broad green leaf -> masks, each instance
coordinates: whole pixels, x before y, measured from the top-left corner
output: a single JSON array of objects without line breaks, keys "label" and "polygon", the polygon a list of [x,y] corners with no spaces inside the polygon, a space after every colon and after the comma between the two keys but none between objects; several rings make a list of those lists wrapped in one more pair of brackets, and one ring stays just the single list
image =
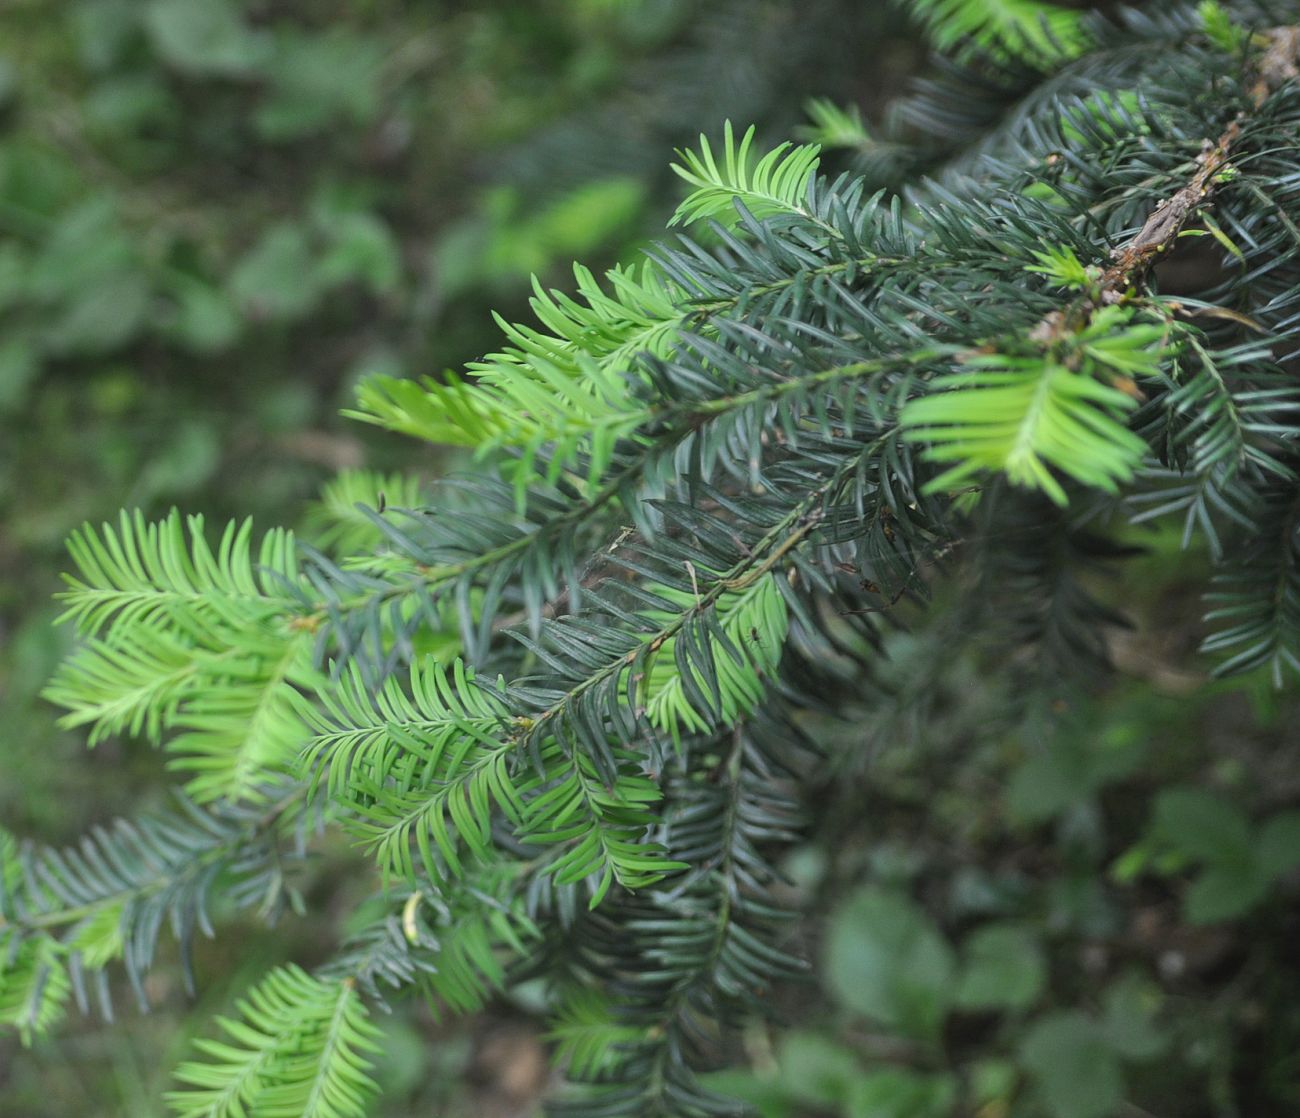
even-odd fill
[{"label": "broad green leaf", "polygon": [[1195,924],[1212,923],[1239,918],[1261,901],[1267,894],[1269,879],[1256,862],[1251,861],[1240,864],[1211,864],[1193,881],[1184,898],[1185,914],[1188,921]]},{"label": "broad green leaf", "polygon": [[1152,836],[1172,846],[1193,859],[1235,867],[1251,864],[1254,855],[1251,828],[1247,817],[1231,803],[1203,788],[1185,787],[1165,789],[1156,798],[1151,829]]},{"label": "broad green leaf", "polygon": [[923,1073],[904,1068],[887,1068],[862,1074],[851,1086],[847,1104],[843,1111],[845,1118],[951,1118],[958,1093],[958,1082],[952,1075]]},{"label": "broad green leaf", "polygon": [[1160,989],[1142,978],[1136,973],[1131,973],[1112,984],[1103,995],[1104,1013],[1101,1025],[1105,1041],[1125,1060],[1142,1061],[1153,1059],[1167,1049],[1170,1038],[1156,1026],[1154,1020],[1164,1001]]},{"label": "broad green leaf", "polygon": [[923,910],[906,896],[872,886],[859,891],[837,910],[831,919],[825,951],[825,982],[832,997],[846,1008],[922,1040],[936,1039],[951,1003],[956,962],[952,948]]},{"label": "broad green leaf", "polygon": [[315,268],[315,257],[307,237],[300,227],[290,222],[283,222],[269,228],[258,243],[238,262],[230,276],[230,291],[247,315],[254,320],[272,319],[290,321],[300,318],[313,308],[319,295],[319,278]]},{"label": "broad green leaf", "polygon": [[145,11],[145,25],[160,56],[177,70],[193,75],[244,76],[260,68],[269,59],[270,43],[266,34],[253,31],[244,24],[237,8],[230,0],[151,0]]},{"label": "broad green leaf", "polygon": [[1124,1074],[1119,1059],[1094,1021],[1079,1011],[1064,1011],[1039,1019],[1030,1029],[1020,1044],[1020,1061],[1030,1076],[1052,1118],[1114,1118],[1125,1092]]},{"label": "broad green leaf", "polygon": [[273,141],[296,139],[319,132],[338,120],[360,125],[373,120],[379,110],[385,51],[380,43],[337,27],[319,34],[287,34],[280,36],[272,63],[268,66],[269,93],[255,115],[256,128],[263,137]]},{"label": "broad green leaf", "polygon": [[780,1039],[777,1058],[782,1087],[801,1102],[831,1108],[840,1106],[849,1096],[855,1079],[862,1071],[860,1062],[851,1050],[825,1035],[805,1030],[791,1030]]},{"label": "broad green leaf", "polygon": [[1272,877],[1277,877],[1289,872],[1300,864],[1300,811],[1285,811],[1272,816],[1262,824],[1255,842],[1256,859],[1264,873]]},{"label": "broad green leaf", "polygon": [[966,1009],[1025,1009],[1036,1001],[1044,986],[1047,974],[1046,962],[1038,936],[1027,926],[1013,924],[991,924],[977,929],[962,944],[963,959],[956,992],[956,1004]]}]

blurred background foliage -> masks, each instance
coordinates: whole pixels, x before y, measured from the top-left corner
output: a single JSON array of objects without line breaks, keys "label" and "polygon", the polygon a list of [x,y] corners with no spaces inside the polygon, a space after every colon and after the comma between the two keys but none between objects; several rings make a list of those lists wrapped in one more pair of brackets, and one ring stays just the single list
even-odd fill
[{"label": "blurred background foliage", "polygon": [[[490,311],[521,317],[533,275],[564,286],[570,265],[632,259],[674,206],[670,153],[727,119],[756,122],[766,137],[813,136],[887,179],[915,158],[864,127],[926,62],[915,33],[891,6],[844,0],[488,0],[472,4],[355,0],[6,0],[0,4],[0,720],[0,820],[17,834],[55,842],[167,792],[156,759],[136,743],[112,740],[88,755],[36,695],[63,649],[53,594],[69,529],[134,506],[155,517],[169,507],[318,529],[329,519],[302,511],[336,472],[366,465],[425,477],[449,465],[434,452],[380,437],[337,418],[363,373],[414,375],[464,363],[496,343]],[[818,729],[842,766],[827,778],[861,786],[850,813],[823,817],[787,865],[792,900],[821,915],[802,948],[818,964],[808,985],[779,994],[791,1027],[747,1029],[738,1065],[716,1081],[772,1118],[1264,1116],[1300,1113],[1300,972],[1294,959],[1300,827],[1295,695],[1259,685],[1208,686],[1200,676],[1195,557],[1158,532],[1133,541],[1149,550],[1138,585],[1097,585],[1138,622],[1115,648],[1122,679],[1067,719],[1026,717],[1016,702],[1016,673],[1033,665],[949,662],[944,625],[961,603],[941,604],[890,649],[897,718]],[[157,1008],[108,1028],[77,1020],[35,1051],[0,1046],[0,1118],[160,1114],[167,1072],[187,1038],[180,980],[158,971],[148,991]],[[523,984],[466,1031],[452,1031],[416,1006],[389,1029],[384,1115],[532,1115],[546,1080],[536,990]],[[340,931],[315,917],[266,932],[250,926],[200,950],[200,1021],[225,1003],[230,983],[288,956],[309,964]],[[349,912],[369,888],[342,847],[325,849],[305,889],[314,913]],[[357,478],[334,491],[335,504],[374,497]]]}]

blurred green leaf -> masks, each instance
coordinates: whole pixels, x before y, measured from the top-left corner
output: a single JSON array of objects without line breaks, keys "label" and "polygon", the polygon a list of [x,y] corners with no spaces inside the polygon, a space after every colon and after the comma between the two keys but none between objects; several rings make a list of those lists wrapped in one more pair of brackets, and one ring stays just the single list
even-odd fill
[{"label": "blurred green leaf", "polygon": [[1162,790],[1156,798],[1151,831],[1153,836],[1168,843],[1192,858],[1208,862],[1241,866],[1251,862],[1253,857],[1251,829],[1247,817],[1233,805],[1205,789],[1188,787]]},{"label": "blurred green leaf", "polygon": [[1047,926],[1054,930],[1067,930],[1086,937],[1106,937],[1116,934],[1122,915],[1091,867],[1086,865],[1076,865],[1047,878],[1044,883],[1047,903]]},{"label": "blurred green leaf", "polygon": [[1191,923],[1202,924],[1234,919],[1245,913],[1263,899],[1268,889],[1269,879],[1254,861],[1238,865],[1229,863],[1208,866],[1189,887],[1184,900],[1186,918]]},{"label": "blurred green leaf", "polygon": [[149,312],[152,293],[147,276],[135,271],[120,271],[106,276],[70,301],[46,331],[46,342],[50,351],[60,356],[110,354],[132,340],[142,328]]},{"label": "blurred green leaf", "polygon": [[178,497],[193,491],[210,479],[219,465],[221,458],[221,441],[211,421],[200,418],[191,418],[181,422],[173,432],[165,448],[151,459],[140,480],[140,486],[150,499]]},{"label": "blurred green leaf", "polygon": [[362,124],[374,118],[380,107],[379,85],[385,53],[379,44],[339,28],[324,34],[283,34],[277,42],[274,61],[269,68],[270,92],[256,113],[255,122],[259,133],[269,140],[287,140],[309,135],[340,119]]},{"label": "blurred green leaf", "polygon": [[1071,807],[1087,800],[1104,786],[1130,774],[1142,759],[1146,739],[1143,723],[1153,713],[1130,702],[1118,702],[1111,723],[1102,729],[1092,726],[1066,728],[1053,740],[1048,748],[1032,753],[1013,774],[1007,793],[1007,806],[1013,818],[1024,823],[1038,823],[1058,816]]},{"label": "blurred green leaf", "polygon": [[425,1036],[408,1021],[393,1021],[386,1027],[383,1048],[378,1060],[375,1073],[379,1081],[385,1084],[385,1090],[395,1097],[407,1095],[430,1073],[431,1055],[436,1052],[440,1066],[436,1069],[441,1075],[449,1077],[463,1074],[469,1055],[468,1046],[456,1043],[457,1038],[449,1038],[449,1042],[435,1047],[428,1045]]},{"label": "blurred green leaf", "polygon": [[27,266],[24,255],[16,244],[0,244],[0,311],[19,302],[25,294]]},{"label": "blurred green leaf", "polygon": [[1077,754],[1060,750],[1033,755],[1014,772],[1007,793],[1008,809],[1014,819],[1029,823],[1050,819],[1075,802],[1091,793],[1090,782]]},{"label": "blurred green leaf", "polygon": [[353,212],[337,216],[325,233],[332,243],[320,263],[319,272],[322,282],[331,285],[352,280],[360,281],[377,295],[394,290],[401,280],[401,260],[398,245],[387,225],[376,215],[365,212]]},{"label": "blurred green leaf", "polygon": [[299,318],[312,309],[319,295],[318,276],[314,268],[315,260],[308,238],[300,226],[284,221],[267,230],[260,241],[238,263],[231,274],[230,285],[231,295],[251,319],[291,320]]},{"label": "blurred green leaf", "polygon": [[[1016,1091],[1019,1077],[1014,1063],[1001,1059],[987,1059],[975,1064],[969,1071],[973,1101],[980,1104],[994,1103],[1005,1107]],[[991,1109],[990,1113],[998,1113],[997,1109]]]},{"label": "blurred green leaf", "polygon": [[1090,95],[1069,113],[1063,115],[1062,134],[1070,143],[1079,144],[1085,142],[1081,127],[1095,128],[1100,133],[1118,141],[1129,135],[1146,135],[1152,131],[1144,116],[1144,105],[1134,89],[1120,90],[1100,90]]},{"label": "blurred green leaf", "polygon": [[111,278],[133,269],[137,263],[137,254],[130,238],[119,223],[115,199],[107,194],[99,194],[76,206],[63,215],[33,260],[29,275],[29,293],[36,298],[51,303],[80,296],[102,286]]},{"label": "blurred green leaf", "polygon": [[1104,1011],[1101,1027],[1105,1041],[1118,1054],[1127,1060],[1146,1061],[1158,1056],[1168,1047],[1169,1039],[1154,1023],[1163,1000],[1159,989],[1136,973],[1130,973],[1109,986],[1103,995]]},{"label": "blurred green leaf", "polygon": [[963,959],[956,992],[956,1004],[967,1009],[1025,1009],[1036,1001],[1043,988],[1046,977],[1046,963],[1039,938],[1029,927],[1013,924],[991,924],[979,928],[966,938],[962,946]]},{"label": "blurred green leaf", "polygon": [[18,89],[18,75],[13,63],[6,57],[0,54],[0,110],[7,108],[16,97]]},{"label": "blurred green leaf", "polygon": [[862,1070],[855,1053],[822,1034],[800,1030],[787,1032],[780,1040],[777,1057],[781,1086],[790,1094],[802,1102],[825,1107],[836,1107],[847,1098],[851,1087]]},{"label": "blurred green leaf", "polygon": [[701,1075],[701,1082],[709,1089],[725,1097],[733,1098],[747,1104],[763,1118],[795,1118],[795,1105],[782,1089],[778,1079],[761,1077],[748,1070],[736,1068]]},{"label": "blurred green leaf", "polygon": [[1275,815],[1266,820],[1261,827],[1256,842],[1256,858],[1263,872],[1273,878],[1288,873],[1300,864],[1300,811],[1287,811]]},{"label": "blurred green leaf", "polygon": [[1020,1061],[1030,1076],[1052,1118],[1112,1118],[1123,1099],[1125,1084],[1120,1061],[1094,1021],[1079,1011],[1065,1011],[1046,1016],[1034,1023],[1019,1045]]},{"label": "blurred green leaf", "polygon": [[544,250],[553,255],[587,256],[627,229],[641,211],[645,200],[645,186],[637,180],[625,177],[615,177],[587,183],[565,195],[541,213],[536,223],[535,236]]},{"label": "blurred green leaf", "polygon": [[183,73],[206,76],[243,76],[255,71],[269,60],[271,44],[267,35],[250,30],[244,23],[237,7],[228,0],[152,0],[145,10],[145,24],[158,54],[170,65]]},{"label": "blurred green leaf", "polygon": [[544,272],[562,262],[592,254],[625,236],[645,207],[645,186],[632,178],[618,177],[582,184],[542,209],[524,207],[517,191],[504,187],[489,192],[481,204],[479,213],[449,226],[438,239],[431,261],[435,276],[445,297],[455,297],[476,286]]},{"label": "blurred green leaf", "polygon": [[224,292],[196,277],[183,277],[174,281],[173,292],[175,303],[173,316],[167,326],[167,333],[188,350],[203,354],[220,352],[235,342],[242,330],[242,320]]},{"label": "blurred green leaf", "polygon": [[895,1028],[906,1035],[928,1040],[937,1039],[949,1006],[956,963],[952,949],[922,909],[905,896],[868,886],[855,894],[832,916],[826,945],[826,982],[829,992],[842,1006]]},{"label": "blurred green leaf", "polygon": [[1256,833],[1245,813],[1219,796],[1203,788],[1183,787],[1162,790],[1156,799],[1147,838],[1138,849],[1149,852],[1142,863],[1150,862],[1152,853],[1164,848],[1180,859],[1202,863],[1205,867],[1189,887],[1185,899],[1186,918],[1193,923],[1201,924],[1233,919],[1246,913],[1266,896],[1274,872],[1269,864],[1284,864],[1291,828],[1285,824],[1265,841],[1261,831],[1257,847]]},{"label": "blurred green leaf", "polygon": [[88,92],[82,104],[87,130],[91,135],[107,140],[116,140],[133,135],[144,129],[167,122],[180,111],[179,106],[163,82],[153,75],[146,73],[115,76],[100,83]]},{"label": "blurred green leaf", "polygon": [[83,187],[81,176],[66,155],[30,138],[20,135],[0,145],[0,199],[5,205],[6,224],[33,236],[44,237],[47,233],[46,220],[62,220],[64,208],[73,204]]},{"label": "blurred green leaf", "polygon": [[91,71],[105,71],[119,61],[139,27],[140,5],[132,0],[81,0],[72,10],[72,21],[81,60]]},{"label": "blurred green leaf", "polygon": [[852,1085],[847,1104],[843,1112],[847,1118],[950,1118],[957,1098],[957,1084],[953,1076],[925,1074],[902,1068],[887,1068],[860,1075]]},{"label": "blurred green leaf", "polygon": [[35,378],[40,368],[39,352],[28,338],[16,334],[0,340],[0,412],[14,411],[25,402],[28,387]]}]

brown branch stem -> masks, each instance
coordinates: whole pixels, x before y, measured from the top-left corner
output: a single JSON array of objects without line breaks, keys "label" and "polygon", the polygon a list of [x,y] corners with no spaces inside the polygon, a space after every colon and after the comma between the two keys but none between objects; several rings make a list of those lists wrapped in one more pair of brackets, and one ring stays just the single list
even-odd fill
[{"label": "brown branch stem", "polygon": [[[1135,284],[1170,250],[1187,224],[1211,199],[1241,134],[1246,113],[1240,112],[1217,139],[1205,141],[1191,180],[1153,210],[1135,235],[1111,253],[1113,263],[1105,269],[1088,294],[1071,308],[1050,312],[1030,332],[1031,339],[1049,344],[1084,327],[1100,308],[1125,301]],[[1300,79],[1300,25],[1270,29],[1254,40],[1264,48],[1254,61],[1252,68],[1255,79],[1249,91],[1255,109],[1259,109],[1273,92],[1288,82]]]}]

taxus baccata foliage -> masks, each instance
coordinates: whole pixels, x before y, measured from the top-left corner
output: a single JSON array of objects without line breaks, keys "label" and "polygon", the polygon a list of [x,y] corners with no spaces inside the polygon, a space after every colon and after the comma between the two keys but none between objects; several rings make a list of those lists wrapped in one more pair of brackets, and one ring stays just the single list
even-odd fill
[{"label": "taxus baccata foliage", "polygon": [[[127,732],[160,744],[183,787],[174,811],[97,830],[66,851],[4,843],[0,1020],[30,1037],[52,1027],[70,1002],[107,1004],[106,971],[121,964],[140,992],[164,926],[186,947],[222,899],[271,914],[294,896],[291,873],[323,827],[341,829],[371,858],[384,911],[314,973],[283,965],[258,982],[178,1070],[171,1102],[181,1116],[361,1116],[373,1094],[378,1008],[411,991],[461,1013],[519,974],[546,978],[564,1087],[552,1104],[560,1115],[701,1115],[736,1111],[696,1079],[727,1050],[728,1029],[805,966],[773,865],[801,827],[802,795],[825,763],[807,714],[871,716],[884,634],[943,582],[972,580],[962,631],[1026,650],[1023,692],[1102,667],[1108,610],[1080,589],[1080,568],[1125,551],[1120,535],[1133,523],[1174,519],[1214,557],[1206,653],[1221,673],[1300,670],[1300,576],[1295,325],[1300,319],[1299,37],[1291,4],[1174,5],[1104,21],[1029,1],[928,2],[911,5],[953,64],[901,105],[896,138],[876,141],[857,115],[821,104],[813,128],[858,148],[862,173],[823,176],[816,144],[768,146],[731,124],[675,160],[689,190],[666,238],[640,262],[598,275],[578,264],[570,291],[535,289],[532,323],[502,323],[502,347],[458,374],[363,383],[354,416],[411,437],[473,449],[474,469],[424,491],[393,478],[369,507],[353,508],[364,482],[341,480],[323,510],[330,553],[236,523],[211,538],[200,520],[133,516],[76,534],[64,607],[81,640],[47,692],[92,739]],[[1217,264],[1193,292],[1162,294],[1158,262],[1196,236],[1213,243]]]}]

